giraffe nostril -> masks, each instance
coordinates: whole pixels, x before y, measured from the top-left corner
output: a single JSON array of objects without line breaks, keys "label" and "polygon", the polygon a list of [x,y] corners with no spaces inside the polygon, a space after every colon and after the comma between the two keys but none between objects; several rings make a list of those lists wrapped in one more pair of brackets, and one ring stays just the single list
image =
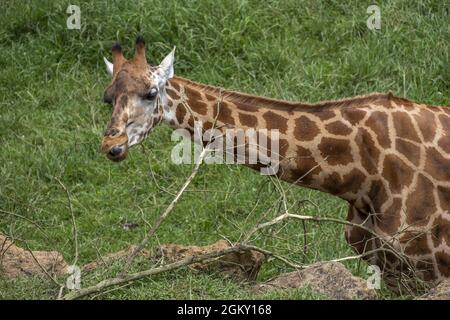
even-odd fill
[{"label": "giraffe nostril", "polygon": [[104,103],[109,104],[111,105],[113,102],[113,101],[112,97],[105,92],[104,95],[103,99]]},{"label": "giraffe nostril", "polygon": [[122,148],[119,146],[116,146],[112,147],[109,153],[113,157],[118,155],[122,153]]}]

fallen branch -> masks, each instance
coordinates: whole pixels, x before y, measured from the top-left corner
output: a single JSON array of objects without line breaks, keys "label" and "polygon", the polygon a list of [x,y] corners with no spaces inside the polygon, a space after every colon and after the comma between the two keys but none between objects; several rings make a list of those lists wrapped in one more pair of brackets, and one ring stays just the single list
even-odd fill
[{"label": "fallen branch", "polygon": [[81,298],[94,293],[100,292],[108,288],[119,285],[123,285],[132,281],[159,274],[196,263],[200,263],[232,253],[251,250],[250,248],[239,244],[230,248],[210,253],[199,255],[189,256],[176,262],[164,265],[160,267],[150,269],[143,271],[130,274],[126,274],[121,276],[104,280],[95,285],[78,290],[75,290],[67,294],[60,299],[65,300],[72,300]]}]

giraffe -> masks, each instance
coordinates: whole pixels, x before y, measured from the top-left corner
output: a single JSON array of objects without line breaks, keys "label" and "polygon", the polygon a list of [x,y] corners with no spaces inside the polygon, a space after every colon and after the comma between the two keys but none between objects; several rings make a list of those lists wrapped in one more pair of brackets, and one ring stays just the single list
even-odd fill
[{"label": "giraffe", "polygon": [[[124,160],[130,147],[140,143],[159,123],[165,123],[172,128],[194,129],[194,122],[200,120],[205,131],[216,124],[219,131],[229,128],[278,130],[280,163],[277,175],[282,180],[335,195],[347,201],[349,205],[345,235],[347,243],[370,264],[378,266],[388,287],[398,291],[405,286],[405,276],[413,275],[423,283],[434,285],[450,276],[450,108],[443,106],[432,106],[418,103],[387,93],[376,93],[339,100],[314,103],[291,102],[246,94],[196,82],[174,75],[174,48],[157,67],[146,63],[144,38],[137,37],[134,58],[126,60],[118,43],[112,47],[113,64],[105,59],[106,66],[113,79],[105,91],[103,100],[113,106],[112,118],[103,137],[101,151],[112,161]],[[247,165],[257,170],[261,164]]]}]

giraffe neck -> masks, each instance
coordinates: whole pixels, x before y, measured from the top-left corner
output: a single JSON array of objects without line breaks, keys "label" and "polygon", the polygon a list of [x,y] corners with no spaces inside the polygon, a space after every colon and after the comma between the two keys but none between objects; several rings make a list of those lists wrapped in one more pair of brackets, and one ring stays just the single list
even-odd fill
[{"label": "giraffe neck", "polygon": [[[355,201],[362,196],[360,189],[368,174],[358,163],[361,159],[354,153],[355,135],[351,127],[356,118],[365,116],[351,111],[364,112],[359,108],[355,108],[355,104],[363,105],[369,101],[378,99],[386,95],[379,94],[348,100],[333,101],[316,104],[311,104],[282,101],[234,92],[215,87],[197,83],[175,76],[166,85],[168,111],[166,110],[165,120],[173,128],[183,128],[192,132],[194,128],[194,121],[201,121],[204,130],[212,128],[214,124],[220,131],[224,128],[266,130],[279,130],[279,154],[280,162],[277,174],[281,179],[301,185],[333,194],[350,201]],[[247,166],[260,169],[260,164]],[[270,138],[266,147],[271,148]]]}]

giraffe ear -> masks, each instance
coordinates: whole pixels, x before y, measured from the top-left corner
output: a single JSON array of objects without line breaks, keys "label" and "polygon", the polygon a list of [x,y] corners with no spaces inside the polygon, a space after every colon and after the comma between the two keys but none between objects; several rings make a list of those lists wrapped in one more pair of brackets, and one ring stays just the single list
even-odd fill
[{"label": "giraffe ear", "polygon": [[165,57],[159,66],[159,67],[163,72],[165,76],[165,80],[168,80],[172,78],[174,74],[174,67],[173,67],[175,56],[175,51],[176,47],[174,47],[172,51]]},{"label": "giraffe ear", "polygon": [[113,74],[113,64],[110,62],[104,57],[103,57],[106,67],[108,73],[112,76]]}]

